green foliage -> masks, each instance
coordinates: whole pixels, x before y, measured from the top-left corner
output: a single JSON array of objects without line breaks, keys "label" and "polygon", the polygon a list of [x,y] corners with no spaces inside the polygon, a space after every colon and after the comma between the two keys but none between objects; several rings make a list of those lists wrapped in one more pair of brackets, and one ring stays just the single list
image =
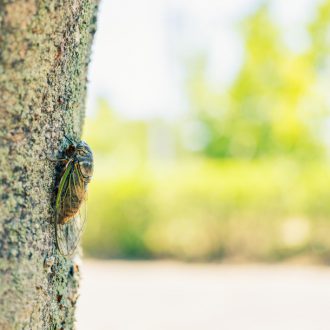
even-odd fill
[{"label": "green foliage", "polygon": [[151,192],[148,181],[144,178],[139,179],[133,174],[109,179],[97,178],[91,183],[90,190],[90,197],[88,203],[88,210],[89,224],[87,233],[84,242],[87,253],[100,257],[114,257],[143,258],[148,256],[149,252],[144,243],[142,234],[152,220],[152,215],[153,211],[150,194]]},{"label": "green foliage", "polygon": [[210,139],[201,152],[207,156],[218,158],[255,158],[266,157],[270,155],[288,155],[293,158],[308,159],[321,158],[324,154],[324,148],[319,135],[324,119],[328,114],[324,107],[325,99],[314,91],[320,80],[317,68],[314,64],[315,58],[321,56],[323,50],[329,47],[324,34],[328,30],[321,29],[325,26],[324,17],[329,17],[328,2],[320,10],[319,16],[310,28],[312,41],[312,46],[304,52],[296,53],[290,50],[283,42],[283,36],[274,22],[270,19],[267,6],[263,6],[251,16],[241,23],[240,28],[243,41],[245,45],[245,54],[241,69],[234,82],[226,89],[218,89],[211,85],[206,78],[206,62],[204,56],[199,56],[192,63],[188,77],[188,92],[194,117],[208,127]]},{"label": "green foliage", "polygon": [[211,85],[207,78],[207,56],[201,53],[188,65],[187,88],[191,111],[184,120],[173,123],[129,121],[119,118],[103,100],[95,117],[87,122],[85,137],[96,154],[95,175],[90,187],[88,228],[84,240],[85,252],[93,257],[156,258],[166,257],[203,261],[226,258],[266,261],[279,260],[294,256],[308,255],[330,262],[329,224],[330,204],[330,168],[326,156],[325,123],[329,121],[329,102],[327,96],[329,84],[329,43],[330,1],[326,0],[319,8],[313,22],[306,26],[310,39],[310,47],[302,51],[293,51],[284,43],[284,33],[271,19],[266,5],[262,6],[238,25],[245,47],[245,54],[240,71],[230,86],[225,89]]},{"label": "green foliage", "polygon": [[330,211],[330,190],[328,186],[330,179],[330,171],[326,165],[316,164],[306,167],[287,161],[240,162],[234,161],[219,162],[213,161],[194,160],[168,169],[158,165],[157,170],[146,169],[130,173],[122,173],[118,170],[105,178],[96,177],[90,188],[88,229],[84,238],[84,246],[87,254],[96,257],[123,257],[127,258],[172,257],[187,260],[207,260],[227,258],[235,258],[253,260],[277,260],[296,255],[309,254],[328,260],[330,226],[326,220]]}]

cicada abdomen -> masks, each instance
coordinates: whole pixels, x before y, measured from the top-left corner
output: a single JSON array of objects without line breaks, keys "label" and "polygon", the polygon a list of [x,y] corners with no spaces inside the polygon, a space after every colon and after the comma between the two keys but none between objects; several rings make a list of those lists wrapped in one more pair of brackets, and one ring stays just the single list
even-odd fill
[{"label": "cicada abdomen", "polygon": [[65,162],[58,186],[55,209],[56,213],[55,230],[57,247],[63,256],[68,256],[73,254],[79,242],[80,237],[83,230],[86,219],[86,209],[82,206],[85,202],[87,191],[87,186],[91,179],[93,171],[93,159],[92,152],[88,145],[82,141],[76,144],[69,140],[71,143],[64,152],[64,156],[61,160]]}]

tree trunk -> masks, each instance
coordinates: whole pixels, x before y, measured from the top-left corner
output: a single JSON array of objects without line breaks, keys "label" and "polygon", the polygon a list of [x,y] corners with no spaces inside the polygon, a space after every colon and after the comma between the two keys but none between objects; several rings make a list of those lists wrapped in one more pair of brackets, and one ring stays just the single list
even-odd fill
[{"label": "tree trunk", "polygon": [[59,154],[63,147],[65,134],[76,140],[80,138],[84,115],[87,73],[91,43],[95,28],[97,2],[92,0],[0,0],[0,178],[1,182],[0,199],[1,206],[0,219],[0,329],[74,329],[74,311],[78,295],[79,269],[76,259],[62,257],[56,249],[53,226],[54,216],[53,204],[55,189],[56,165],[46,160],[46,156]]}]

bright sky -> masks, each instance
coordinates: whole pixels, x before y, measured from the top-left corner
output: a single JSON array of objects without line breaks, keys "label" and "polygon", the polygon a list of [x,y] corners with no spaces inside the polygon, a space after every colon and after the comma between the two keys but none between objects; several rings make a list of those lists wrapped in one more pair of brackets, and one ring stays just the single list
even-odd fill
[{"label": "bright sky", "polygon": [[[105,97],[114,109],[126,116],[136,118],[149,118],[156,117],[175,118],[185,110],[185,98],[183,82],[184,76],[184,60],[190,58],[202,50],[206,53],[208,61],[208,77],[210,82],[220,87],[225,87],[235,78],[244,57],[244,51],[240,37],[234,27],[237,21],[256,9],[261,0],[102,0],[89,75],[88,114],[92,114],[98,97]],[[322,0],[274,0],[271,7],[274,19],[281,23],[287,44],[298,52],[308,46],[308,36],[302,25],[313,17],[315,4]]]}]

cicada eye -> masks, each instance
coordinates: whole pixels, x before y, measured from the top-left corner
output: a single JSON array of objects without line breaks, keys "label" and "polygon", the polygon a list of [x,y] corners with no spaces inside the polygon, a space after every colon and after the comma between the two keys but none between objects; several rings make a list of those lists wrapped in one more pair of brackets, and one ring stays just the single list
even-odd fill
[{"label": "cicada eye", "polygon": [[78,149],[78,153],[80,156],[84,156],[85,154],[84,150],[80,149]]},{"label": "cicada eye", "polygon": [[71,157],[74,153],[76,149],[76,147],[74,145],[70,144],[67,148],[65,152],[68,157]]}]

